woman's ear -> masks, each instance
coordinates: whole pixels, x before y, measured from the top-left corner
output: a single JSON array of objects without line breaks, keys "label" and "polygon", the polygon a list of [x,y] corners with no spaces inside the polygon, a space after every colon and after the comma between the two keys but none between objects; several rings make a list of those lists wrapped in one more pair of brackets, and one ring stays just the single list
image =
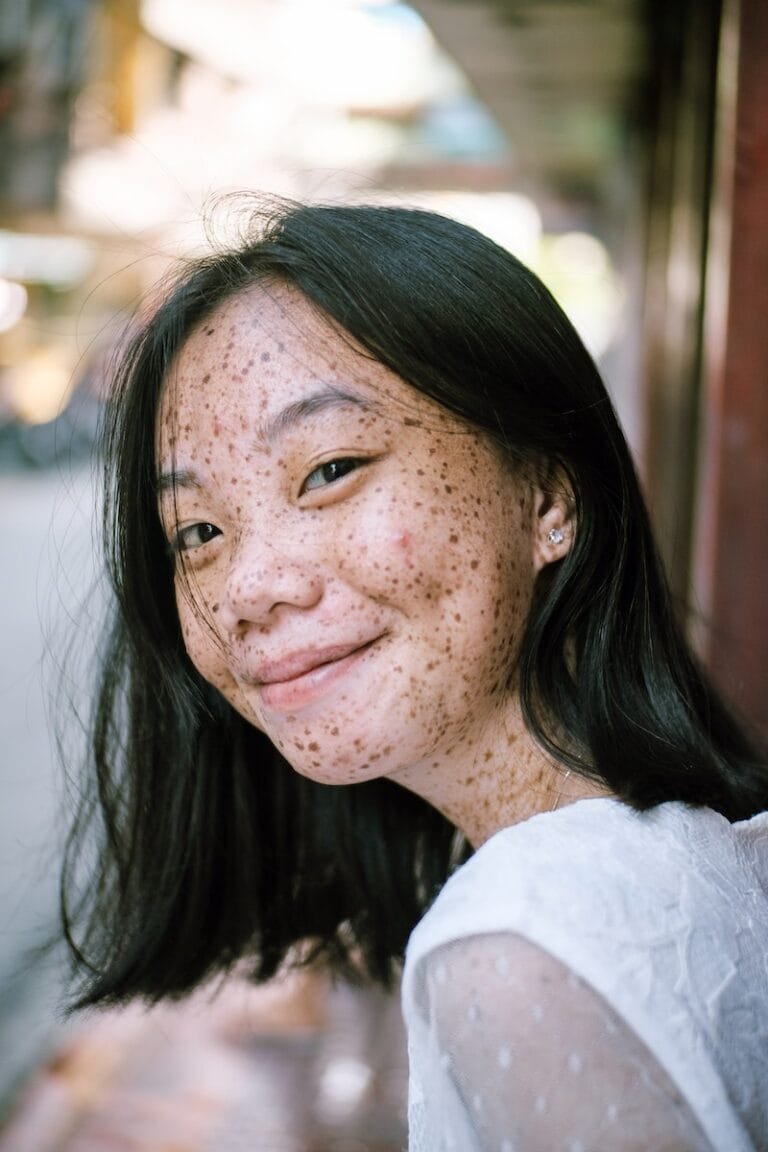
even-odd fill
[{"label": "woman's ear", "polygon": [[534,569],[537,573],[547,565],[563,558],[569,551],[572,545],[575,531],[574,500],[571,485],[561,470],[550,467],[534,489],[533,557]]}]

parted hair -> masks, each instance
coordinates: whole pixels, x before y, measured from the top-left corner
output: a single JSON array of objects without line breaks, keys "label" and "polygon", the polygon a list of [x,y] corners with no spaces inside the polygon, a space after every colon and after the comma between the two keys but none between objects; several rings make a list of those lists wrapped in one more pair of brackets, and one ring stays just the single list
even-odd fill
[{"label": "parted hair", "polygon": [[570,322],[542,283],[515,258],[474,230],[432,213],[399,207],[280,205],[250,212],[243,240],[186,265],[122,356],[104,416],[104,536],[112,599],[111,619],[102,653],[82,803],[69,842],[62,883],[62,916],[78,976],[75,1005],[179,996],[245,958],[254,980],[268,979],[289,959],[314,960],[387,984],[397,972],[410,931],[469,848],[442,814],[387,779],[333,788],[296,775],[264,735],[249,725],[196,672],[185,651],[175,605],[173,568],[157,512],[155,430],[159,400],[170,363],[192,331],[229,297],[261,281],[290,283],[357,345],[412,386],[496,440],[513,463],[556,468],[572,489],[577,530],[568,556],[540,573],[516,668],[525,720],[535,737],[561,764],[599,782],[640,811],[671,799],[709,806],[735,821],[768,807],[767,767],[694,659],[672,605],[631,457],[599,374]]}]

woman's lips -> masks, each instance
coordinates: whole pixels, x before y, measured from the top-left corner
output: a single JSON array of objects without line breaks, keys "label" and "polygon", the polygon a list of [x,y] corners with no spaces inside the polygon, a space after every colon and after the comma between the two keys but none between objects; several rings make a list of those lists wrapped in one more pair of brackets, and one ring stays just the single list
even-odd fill
[{"label": "woman's lips", "polygon": [[251,681],[257,687],[263,704],[273,711],[289,711],[310,703],[320,697],[346,675],[365,656],[375,639],[353,647],[347,645],[306,652],[296,653],[285,659],[260,665]]}]

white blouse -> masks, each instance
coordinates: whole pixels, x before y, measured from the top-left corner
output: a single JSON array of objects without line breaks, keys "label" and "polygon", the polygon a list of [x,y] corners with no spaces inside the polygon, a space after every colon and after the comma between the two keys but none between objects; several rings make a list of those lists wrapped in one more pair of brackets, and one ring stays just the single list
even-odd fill
[{"label": "white blouse", "polygon": [[641,815],[619,801],[592,798],[496,833],[448,882],[408,942],[402,997],[410,1054],[409,1152],[714,1152],[768,1152],[768,812],[734,825],[710,810],[670,802]]}]

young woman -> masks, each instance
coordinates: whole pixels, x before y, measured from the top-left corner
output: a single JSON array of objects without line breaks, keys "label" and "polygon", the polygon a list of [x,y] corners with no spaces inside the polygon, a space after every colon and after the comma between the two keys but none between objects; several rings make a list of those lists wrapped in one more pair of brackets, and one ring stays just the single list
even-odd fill
[{"label": "young woman", "polygon": [[474,231],[426,212],[364,207],[290,207],[257,222],[244,245],[190,265],[125,356],[108,415],[106,527],[116,612],[103,667],[92,749],[103,832],[96,876],[76,911],[64,907],[69,938],[88,970],[80,1004],[179,996],[246,956],[258,981],[298,956],[389,983],[405,957],[403,997],[411,1050],[410,1147],[420,1150],[743,1150],[768,1148],[768,822],[768,771],[695,664],[675,620],[630,457],[596,368],[548,291],[516,260]]}]

